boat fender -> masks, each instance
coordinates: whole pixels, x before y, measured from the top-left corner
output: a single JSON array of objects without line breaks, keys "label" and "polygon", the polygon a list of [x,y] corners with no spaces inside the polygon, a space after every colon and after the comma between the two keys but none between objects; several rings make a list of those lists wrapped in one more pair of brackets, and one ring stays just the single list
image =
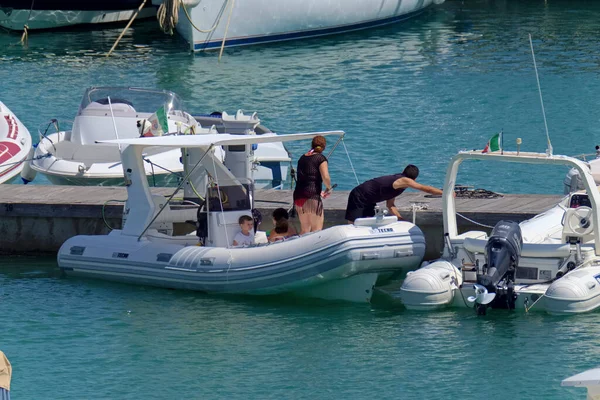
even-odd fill
[{"label": "boat fender", "polygon": [[37,173],[31,166],[32,161],[34,154],[36,145],[32,146],[27,157],[27,159],[23,164],[23,168],[21,172],[21,179],[23,184],[27,184],[35,179]]}]

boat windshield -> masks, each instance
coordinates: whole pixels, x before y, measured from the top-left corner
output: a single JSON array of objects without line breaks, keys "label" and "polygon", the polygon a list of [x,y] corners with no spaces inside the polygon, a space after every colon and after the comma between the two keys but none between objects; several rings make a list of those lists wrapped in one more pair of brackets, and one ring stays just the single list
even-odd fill
[{"label": "boat windshield", "polygon": [[208,207],[210,211],[216,212],[223,211],[240,211],[252,209],[251,182],[247,180],[241,180],[239,181],[227,181],[219,182],[219,184],[214,183],[210,183],[207,188]]},{"label": "boat windshield", "polygon": [[138,88],[116,87],[93,87],[87,89],[81,102],[78,115],[91,104],[98,105],[108,105],[108,98],[113,106],[118,104],[120,108],[127,107],[133,112],[142,113],[153,113],[164,106],[166,110],[183,110],[183,102],[175,93],[168,91]]}]

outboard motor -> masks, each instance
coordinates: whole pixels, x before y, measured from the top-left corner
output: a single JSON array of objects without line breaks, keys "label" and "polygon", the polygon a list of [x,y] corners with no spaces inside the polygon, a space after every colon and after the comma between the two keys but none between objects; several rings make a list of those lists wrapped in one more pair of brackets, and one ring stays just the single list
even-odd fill
[{"label": "outboard motor", "polygon": [[475,286],[476,296],[468,299],[475,303],[478,314],[485,314],[487,307],[514,309],[516,297],[514,290],[515,271],[519,261],[523,243],[521,229],[518,223],[511,221],[501,221],[496,224],[486,245],[486,261],[481,270],[477,272],[477,282]]}]

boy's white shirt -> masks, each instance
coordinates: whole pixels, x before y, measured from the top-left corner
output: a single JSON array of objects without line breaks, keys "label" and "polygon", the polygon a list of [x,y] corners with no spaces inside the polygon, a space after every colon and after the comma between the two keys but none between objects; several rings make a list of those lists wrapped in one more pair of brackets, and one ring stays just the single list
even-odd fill
[{"label": "boy's white shirt", "polygon": [[250,231],[248,236],[244,235],[241,231],[235,235],[234,240],[237,244],[237,246],[249,246],[254,244],[254,236],[255,236],[253,231]]}]

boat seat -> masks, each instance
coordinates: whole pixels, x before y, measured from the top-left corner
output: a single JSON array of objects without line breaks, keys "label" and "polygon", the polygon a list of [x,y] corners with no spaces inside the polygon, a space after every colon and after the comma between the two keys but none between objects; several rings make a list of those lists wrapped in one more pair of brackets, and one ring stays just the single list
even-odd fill
[{"label": "boat seat", "polygon": [[81,113],[83,115],[100,115],[104,116],[111,113],[111,105],[113,113],[120,113],[135,114],[136,112],[135,108],[131,105],[123,102],[121,102],[117,99],[113,99],[110,106],[108,103],[105,104],[97,102],[92,102],[83,109]]},{"label": "boat seat", "polygon": [[84,146],[71,142],[65,141],[57,144],[56,149],[56,157],[66,160],[71,160],[85,163],[86,165],[98,162],[120,162],[120,156],[118,146],[96,145],[84,145]]}]

